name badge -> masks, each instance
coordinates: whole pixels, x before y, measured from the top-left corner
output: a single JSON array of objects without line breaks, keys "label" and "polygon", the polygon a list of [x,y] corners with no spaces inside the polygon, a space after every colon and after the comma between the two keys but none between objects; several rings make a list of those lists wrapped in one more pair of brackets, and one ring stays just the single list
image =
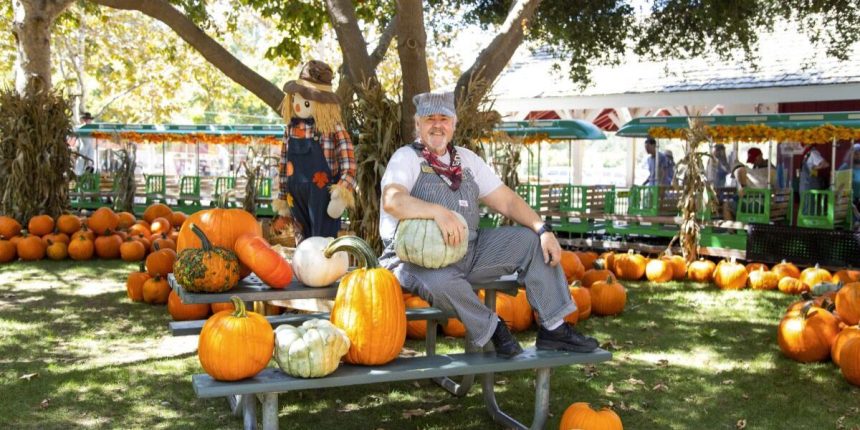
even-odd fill
[{"label": "name badge", "polygon": [[421,167],[421,171],[424,173],[435,173],[432,167],[427,165],[422,165]]},{"label": "name badge", "polygon": [[459,200],[459,206],[462,207],[468,207],[469,205],[468,201],[466,200]]}]

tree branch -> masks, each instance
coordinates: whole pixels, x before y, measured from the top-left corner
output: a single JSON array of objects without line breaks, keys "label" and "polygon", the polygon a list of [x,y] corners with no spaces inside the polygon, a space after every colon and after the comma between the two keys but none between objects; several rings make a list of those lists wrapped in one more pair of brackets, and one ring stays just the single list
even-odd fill
[{"label": "tree branch", "polygon": [[[395,34],[399,20],[396,14],[385,28],[380,38],[376,47],[370,56],[372,69],[375,70],[384,58]],[[346,72],[348,68],[346,61],[344,60],[336,92],[342,101],[347,102],[352,99],[354,93],[354,89]]]},{"label": "tree branch", "polygon": [[367,52],[366,42],[359,28],[354,6],[351,0],[324,0],[333,27],[334,27],[343,56],[346,67],[346,73],[353,87],[360,88],[360,84],[369,82],[373,86],[377,81],[375,71],[370,56]]},{"label": "tree branch", "polygon": [[149,0],[145,1],[127,0],[90,0],[94,3],[116,9],[131,10],[136,10],[165,24],[203,56],[210,63],[235,82],[248,90],[277,112],[284,95],[278,87],[248,67],[197,26],[185,15],[165,0]]},{"label": "tree branch", "polygon": [[106,109],[113,103],[125,95],[129,93],[142,86],[151,82],[150,80],[145,80],[131,86],[128,88],[117,94],[105,103],[97,112],[94,117],[99,119]]},{"label": "tree branch", "polygon": [[[491,82],[495,80],[507,64],[524,38],[524,30],[528,27],[535,12],[542,0],[516,0],[509,12],[497,35],[481,52],[471,67],[459,77],[457,84],[455,94],[458,100],[463,97],[471,91],[470,84],[475,76]],[[491,86],[485,86],[487,90]]]},{"label": "tree branch", "polygon": [[401,134],[403,141],[410,142],[414,136],[414,119],[415,109],[412,99],[414,95],[430,91],[430,83],[426,57],[426,35],[424,21],[422,0],[396,0],[397,15],[402,23],[398,27],[397,33],[398,41],[397,47],[400,60],[403,81],[401,111]]}]

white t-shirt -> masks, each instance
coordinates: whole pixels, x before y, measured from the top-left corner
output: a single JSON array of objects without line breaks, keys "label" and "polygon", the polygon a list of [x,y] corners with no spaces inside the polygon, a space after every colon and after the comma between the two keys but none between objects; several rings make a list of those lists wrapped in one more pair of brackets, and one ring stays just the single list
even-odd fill
[{"label": "white t-shirt", "polygon": [[[383,191],[388,184],[397,184],[403,186],[410,193],[417,180],[421,170],[420,166],[424,159],[409,144],[397,150],[392,156],[381,181],[381,187]],[[461,160],[461,165],[464,171],[469,170],[477,183],[480,198],[484,197],[497,189],[503,183],[488,164],[475,153],[465,148],[457,146],[456,148]],[[398,220],[384,210],[383,206],[380,202],[380,220],[379,229],[381,238],[388,240],[393,239],[397,226]],[[444,164],[450,164],[450,152],[438,158]]]}]

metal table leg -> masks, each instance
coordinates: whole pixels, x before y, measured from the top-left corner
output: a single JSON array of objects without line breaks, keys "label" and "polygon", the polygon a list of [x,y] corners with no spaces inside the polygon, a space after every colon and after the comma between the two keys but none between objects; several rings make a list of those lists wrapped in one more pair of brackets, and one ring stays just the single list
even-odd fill
[{"label": "metal table leg", "polygon": [[265,393],[258,396],[262,404],[262,424],[263,430],[276,430],[279,428],[278,419],[278,393]]},{"label": "metal table leg", "polygon": [[[461,397],[467,394],[474,382],[475,375],[464,375],[460,382],[456,382],[450,378],[446,377],[434,378],[432,380],[454,396]],[[426,355],[429,356],[435,355],[436,339],[436,334],[438,322],[435,320],[429,320],[427,323],[427,333],[425,342],[426,348]],[[473,352],[476,350],[466,341],[466,352]]]},{"label": "metal table leg", "polygon": [[228,395],[227,398],[228,404],[232,414],[235,416],[242,416],[242,406],[243,402],[242,399],[243,395]]},{"label": "metal table leg", "polygon": [[257,430],[256,409],[256,405],[257,401],[255,395],[242,395],[243,405],[243,411],[244,415],[243,420],[243,428],[246,430]]},{"label": "metal table leg", "polygon": [[496,401],[494,389],[494,374],[490,373],[482,375],[482,388],[485,405],[489,413],[495,422],[509,428],[520,430],[535,429],[543,429],[548,416],[550,377],[551,368],[537,368],[536,384],[535,405],[534,415],[531,427],[528,427],[503,412],[499,407]]}]

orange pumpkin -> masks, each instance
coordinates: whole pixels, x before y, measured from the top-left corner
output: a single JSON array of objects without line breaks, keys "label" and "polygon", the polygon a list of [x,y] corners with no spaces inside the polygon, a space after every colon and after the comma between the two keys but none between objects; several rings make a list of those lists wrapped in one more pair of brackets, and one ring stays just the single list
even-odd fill
[{"label": "orange pumpkin", "polygon": [[147,256],[145,262],[146,269],[152,276],[159,275],[166,277],[167,274],[173,272],[173,266],[177,257],[176,252],[168,248],[164,249],[160,249],[156,246],[156,250]]},{"label": "orange pumpkin", "polygon": [[[424,339],[426,336],[427,326],[427,322],[423,320],[416,321],[407,321],[407,336],[411,339]],[[420,308],[426,308],[430,306],[429,303],[418,296],[412,296],[405,299],[405,306],[407,309]]]},{"label": "orange pumpkin", "polygon": [[525,289],[519,287],[517,295],[512,297],[508,296],[510,300],[511,312],[511,327],[514,332],[520,332],[529,329],[534,321],[533,311],[528,301]]},{"label": "orange pumpkin", "polygon": [[189,217],[180,230],[177,242],[177,253],[187,248],[202,248],[201,240],[191,231],[190,225],[195,224],[201,229],[214,247],[220,247],[235,252],[234,246],[237,239],[244,234],[249,234],[262,237],[262,228],[253,215],[241,209],[223,209],[218,208],[199,211]]},{"label": "orange pumpkin", "polygon": [[693,262],[688,265],[687,277],[692,281],[697,282],[707,283],[712,281],[714,272],[717,266],[712,261],[699,258],[701,259]]},{"label": "orange pumpkin", "polygon": [[83,234],[81,235],[77,235],[71,240],[67,250],[70,258],[77,261],[90,260],[94,254],[94,245],[93,241]]},{"label": "orange pumpkin", "polygon": [[[673,273],[672,280],[682,280],[686,277],[687,271],[687,262],[682,256],[678,255],[667,255],[662,257],[662,259],[668,262],[672,268]],[[646,270],[647,272],[647,265]]]},{"label": "orange pumpkin", "polygon": [[48,247],[48,241],[55,242],[61,242],[67,244],[70,242],[69,236],[64,233],[58,232],[50,233],[41,237]]},{"label": "orange pumpkin", "polygon": [[10,241],[6,240],[4,236],[0,235],[0,263],[10,262],[17,259],[17,252],[16,245]]},{"label": "orange pumpkin", "polygon": [[54,221],[52,217],[48,215],[38,215],[32,217],[29,221],[28,226],[28,230],[30,234],[37,236],[43,236],[53,231],[54,227]]},{"label": "orange pumpkin", "polygon": [[181,321],[205,319],[209,314],[210,308],[209,304],[184,304],[176,292],[171,290],[168,297],[167,307],[170,314],[174,321]]},{"label": "orange pumpkin", "polygon": [[835,300],[836,311],[842,320],[849,325],[855,325],[860,323],[860,282],[853,282],[845,285],[840,289],[836,295]]},{"label": "orange pumpkin", "polygon": [[46,250],[46,244],[37,236],[31,235],[26,231],[22,231],[22,237],[18,242],[16,246],[17,254],[21,260],[28,261],[36,261],[44,258]]},{"label": "orange pumpkin", "polygon": [[599,258],[598,254],[592,251],[575,251],[575,253],[579,259],[585,270],[589,270],[594,268],[594,263]]},{"label": "orange pumpkin", "polygon": [[584,274],[585,269],[578,256],[573,251],[562,250],[560,260],[561,265],[568,283],[572,282],[572,281],[581,279]]},{"label": "orange pumpkin", "polygon": [[83,224],[80,230],[73,233],[70,237],[70,243],[75,240],[79,237],[83,237],[92,241],[95,239],[95,234],[88,228],[86,224]]},{"label": "orange pumpkin", "polygon": [[292,279],[292,269],[289,263],[261,237],[250,234],[246,234],[239,237],[234,246],[235,252],[239,259],[244,265],[252,270],[260,279],[273,288],[279,289],[284,288],[289,285]]},{"label": "orange pumpkin", "polygon": [[464,324],[460,320],[456,318],[449,318],[446,323],[442,326],[442,330],[445,335],[451,337],[457,338],[461,338],[465,337],[466,333],[466,329]]},{"label": "orange pumpkin", "polygon": [[169,219],[174,230],[179,230],[187,218],[186,214],[182,212],[177,211],[173,212],[171,218]]},{"label": "orange pumpkin", "polygon": [[782,262],[774,266],[771,270],[776,273],[780,280],[785,277],[789,277],[799,279],[801,273],[799,269],[793,264],[782,259]]},{"label": "orange pumpkin", "polygon": [[736,262],[734,256],[730,261],[722,260],[717,266],[714,273],[714,282],[720,289],[727,290],[737,290],[745,288],[748,277],[748,273],[745,267],[739,263]]},{"label": "orange pumpkin", "polygon": [[810,362],[823,361],[830,357],[831,347],[838,332],[838,320],[829,312],[808,302],[803,308],[788,312],[779,323],[778,332],[778,343],[781,350],[787,357],[800,362]]},{"label": "orange pumpkin", "polygon": [[167,303],[168,297],[171,289],[166,279],[158,274],[153,277],[145,281],[142,290],[142,294],[144,302],[152,304],[163,304]]},{"label": "orange pumpkin", "polygon": [[0,216],[0,235],[10,239],[20,234],[22,227],[20,223],[16,219],[6,216]]},{"label": "orange pumpkin", "polygon": [[593,410],[588,403],[582,402],[578,402],[570,405],[564,412],[560,421],[559,430],[623,430],[623,426],[620,417],[613,411],[609,408],[605,407],[599,411]]},{"label": "orange pumpkin", "polygon": [[235,308],[232,302],[225,302],[223,303],[211,303],[210,306],[212,313],[215,314],[221,311],[227,310],[231,312],[235,310]]},{"label": "orange pumpkin", "polygon": [[88,219],[87,224],[90,229],[98,235],[102,235],[109,234],[109,231],[113,231],[117,229],[119,222],[119,218],[113,210],[107,207],[101,207],[94,212]]},{"label": "orange pumpkin", "polygon": [[581,283],[584,287],[589,287],[598,281],[606,280],[608,277],[612,277],[613,280],[615,280],[615,276],[610,270],[604,269],[592,269],[586,271],[582,278]]},{"label": "orange pumpkin", "polygon": [[860,326],[854,325],[855,326],[850,326],[840,331],[835,338],[831,348],[831,360],[838,366],[840,366],[840,362],[842,350],[849,339],[860,338]]},{"label": "orange pumpkin", "polygon": [[128,238],[120,245],[120,255],[123,261],[139,261],[143,260],[146,254],[146,250],[142,242],[129,238]]},{"label": "orange pumpkin", "polygon": [[128,228],[129,235],[134,236],[140,236],[149,239],[151,238],[152,234],[147,225],[140,223],[136,223]]},{"label": "orange pumpkin", "polygon": [[143,287],[145,282],[151,278],[149,274],[145,270],[143,263],[141,263],[138,271],[130,273],[127,277],[126,284],[127,294],[128,298],[134,302],[143,302]]},{"label": "orange pumpkin", "polygon": [[608,251],[601,254],[595,262],[595,268],[598,269],[614,270],[615,264],[615,252]]},{"label": "orange pumpkin", "polygon": [[341,280],[331,314],[331,322],[345,331],[351,343],[350,348],[344,360],[352,364],[375,365],[388,363],[399,355],[406,338],[406,327],[405,308],[399,283],[396,277],[388,270],[380,267],[373,250],[362,240],[353,236],[342,236],[333,241],[325,248],[324,255],[328,258],[338,251],[343,250],[356,256],[361,267],[346,274]]},{"label": "orange pumpkin", "polygon": [[599,281],[592,285],[590,289],[591,299],[591,310],[596,315],[615,315],[621,313],[626,305],[627,295],[625,288],[610,278],[604,281]]},{"label": "orange pumpkin", "polygon": [[[575,282],[568,287],[572,298],[576,305],[578,314],[577,319],[579,321],[583,321],[589,318],[591,314],[592,304],[590,289],[582,287],[577,283]],[[575,323],[578,321],[574,321],[571,323]],[[614,276],[613,278],[612,277],[614,283]]]},{"label": "orange pumpkin", "polygon": [[66,234],[67,235],[71,235],[77,231],[81,229],[82,224],[80,219],[77,215],[65,214],[59,216],[56,222],[56,227],[58,231]]},{"label": "orange pumpkin", "polygon": [[[274,346],[274,334],[271,324],[260,314],[246,310],[244,302],[234,295],[232,301],[236,311],[222,311],[209,318],[201,330],[198,346],[198,357],[205,372],[215,379],[221,381],[235,381],[255,376],[267,366],[272,357]],[[404,336],[405,334],[405,313],[404,315]]]},{"label": "orange pumpkin", "polygon": [[668,261],[661,259],[653,259],[648,262],[646,266],[646,278],[652,282],[663,283],[672,280],[674,276],[674,270]]},{"label": "orange pumpkin", "polygon": [[100,258],[105,259],[116,259],[120,257],[120,248],[122,244],[122,240],[120,236],[111,234],[108,234],[97,237],[94,242],[96,255]]},{"label": "orange pumpkin", "polygon": [[152,248],[154,251],[154,247],[157,243],[159,249],[163,249],[168,248],[176,250],[176,244],[167,234],[163,233],[156,236],[154,235],[151,237],[152,241]]},{"label": "orange pumpkin", "polygon": [[860,386],[860,339],[853,337],[846,341],[843,347],[841,348],[839,361],[841,371],[846,380],[853,385]]},{"label": "orange pumpkin", "polygon": [[636,281],[640,279],[644,276],[647,263],[646,258],[640,254],[636,254],[632,249],[626,254],[619,254],[615,256],[615,263],[614,272],[619,279]]},{"label": "orange pumpkin", "polygon": [[54,242],[49,239],[46,243],[46,254],[49,259],[57,261],[66,259],[68,255],[67,248],[67,244],[63,242]]},{"label": "orange pumpkin", "polygon": [[128,229],[135,224],[136,220],[134,214],[127,212],[117,212],[118,222],[118,228],[123,229]]},{"label": "orange pumpkin", "polygon": [[765,271],[769,271],[769,269],[767,265],[763,263],[756,262],[752,262],[747,264],[746,263],[745,267],[748,273],[751,273],[755,271],[763,270]]},{"label": "orange pumpkin", "polygon": [[844,269],[838,271],[833,275],[832,280],[833,283],[840,283],[847,284],[853,282],[860,282],[860,270]]},{"label": "orange pumpkin", "polygon": [[817,263],[814,267],[810,267],[802,271],[799,279],[807,285],[811,287],[814,287],[821,283],[826,282],[830,282],[832,279],[830,272],[825,269],[820,268]]},{"label": "orange pumpkin", "polygon": [[759,267],[759,269],[748,273],[748,284],[751,289],[762,290],[772,290],[777,289],[779,281],[777,274],[771,271],[766,269],[766,267]]},{"label": "orange pumpkin", "polygon": [[162,218],[171,219],[173,211],[166,205],[161,203],[154,203],[146,208],[143,215],[143,219],[150,225],[155,219],[160,217]]},{"label": "orange pumpkin", "polygon": [[788,294],[800,294],[805,291],[810,291],[810,287],[806,284],[798,279],[786,276],[782,277],[778,283],[778,289],[782,292]]},{"label": "orange pumpkin", "polygon": [[150,229],[151,233],[156,235],[164,233],[165,234],[169,234],[172,230],[172,226],[169,220],[163,217],[160,217],[153,220],[150,225]]}]

